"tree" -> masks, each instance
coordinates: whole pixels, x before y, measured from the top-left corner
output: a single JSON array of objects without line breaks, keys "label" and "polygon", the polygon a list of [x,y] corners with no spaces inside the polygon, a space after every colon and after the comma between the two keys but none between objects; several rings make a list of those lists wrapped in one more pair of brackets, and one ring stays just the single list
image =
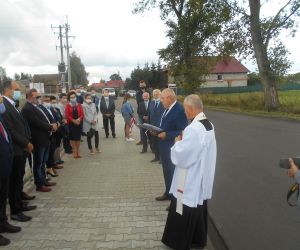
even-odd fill
[{"label": "tree", "polygon": [[110,80],[121,80],[122,82],[122,79],[119,73],[114,73],[116,74],[112,74],[110,77]]},{"label": "tree", "polygon": [[18,81],[19,79],[20,81],[21,77],[19,74],[15,73],[14,76],[14,80]]},{"label": "tree", "polygon": [[[157,0],[145,0],[137,3],[134,13],[140,13],[150,8],[160,7],[161,13],[161,17],[165,22],[168,29],[167,35],[170,41],[166,48],[160,49],[158,53],[161,59],[168,63],[169,70],[174,75],[183,76],[183,86],[190,92],[194,92],[200,85],[203,82],[204,76],[208,74],[212,65],[212,60],[204,60],[207,56],[224,54],[219,48],[223,48],[224,40],[221,35],[225,24],[231,20],[231,9],[221,0],[167,0],[155,1]],[[202,57],[201,62],[206,61],[199,66],[199,58]]]},{"label": "tree", "polygon": [[[239,1],[233,0],[235,1],[227,1],[228,6],[235,12],[236,18],[234,28],[230,32],[231,38],[235,38],[235,42],[232,42],[233,46],[239,54],[252,55],[256,61],[264,89],[265,107],[268,111],[276,110],[280,104],[278,97],[276,85],[291,66],[291,62],[287,58],[288,51],[287,50],[280,40],[279,36],[283,30],[289,31],[292,36],[295,34],[297,26],[297,21],[300,15],[300,4],[299,0],[289,0],[285,2],[275,15],[269,16],[262,16],[261,10],[263,6],[260,0],[248,0],[249,6],[245,8],[245,2],[242,7]],[[269,2],[265,0],[265,4]]]},{"label": "tree", "polygon": [[81,58],[74,52],[73,51],[70,57],[71,72],[71,76],[72,84],[75,85],[87,85],[88,83],[88,78],[87,80],[88,74],[85,69],[85,67],[81,61]]}]

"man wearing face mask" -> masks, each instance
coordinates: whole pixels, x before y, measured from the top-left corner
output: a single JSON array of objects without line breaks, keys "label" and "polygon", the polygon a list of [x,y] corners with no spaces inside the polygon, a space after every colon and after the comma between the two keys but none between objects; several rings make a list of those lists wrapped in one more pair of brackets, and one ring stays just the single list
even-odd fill
[{"label": "man wearing face mask", "polygon": [[[55,164],[54,160],[54,156],[56,148],[56,135],[57,131],[56,131],[51,134],[50,139],[49,153],[47,163],[46,162],[47,168],[47,174],[51,175],[53,177],[57,176],[55,169],[60,169],[63,167]],[[54,111],[51,105],[51,101],[50,96],[46,95],[44,95],[42,100],[42,104],[39,104],[39,108],[44,112],[51,124],[57,124],[59,130],[60,124],[54,115]]]},{"label": "man wearing face mask", "polygon": [[[31,217],[27,216],[22,213],[24,211],[28,211],[32,210],[36,208],[36,206],[24,206],[22,202],[23,180],[25,173],[25,168],[27,156],[32,152],[34,146],[30,143],[31,135],[30,130],[26,121],[23,117],[19,110],[15,106],[15,101],[20,99],[21,94],[19,85],[13,81],[5,81],[3,84],[4,104],[6,108],[6,111],[3,117],[7,124],[12,138],[14,150],[14,155],[11,176],[10,175],[9,196],[9,200],[11,212],[11,219],[23,222],[31,220]],[[29,199],[33,199],[33,197],[27,195]]]},{"label": "man wearing face mask", "polygon": [[77,103],[82,104],[83,104],[84,100],[83,95],[83,91],[80,89],[76,89],[76,99]]},{"label": "man wearing face mask", "polygon": [[105,131],[106,137],[107,139],[109,136],[109,122],[113,138],[117,137],[116,136],[115,131],[115,103],[113,99],[109,96],[109,92],[106,88],[103,92],[103,95],[101,99],[100,106],[100,110],[102,114],[103,118],[103,123]]},{"label": "man wearing face mask", "polygon": [[[151,97],[150,91],[146,88],[146,84],[145,80],[141,80],[139,83],[139,89],[136,94],[136,101],[138,106],[139,104],[140,103],[144,101],[143,98],[143,93],[148,92]],[[143,145],[142,139],[143,135],[142,136],[142,131],[140,128],[140,141],[135,144],[138,145]],[[139,123],[143,123],[143,122],[139,117]]]},{"label": "man wearing face mask", "polygon": [[[3,103],[3,99],[0,95],[0,163],[1,161],[0,168],[0,233],[15,233],[21,231],[21,228],[10,225],[8,222],[6,214],[6,204],[9,185],[10,174],[11,172],[13,160],[13,148],[11,136],[9,135],[9,131],[7,126],[4,121],[3,117],[2,117],[6,110],[5,106]],[[4,246],[10,244],[10,240],[0,235],[0,246]]]},{"label": "man wearing face mask", "polygon": [[99,98],[96,94],[96,91],[94,90],[91,91],[92,103],[93,103],[95,104],[97,112],[98,115],[99,112],[99,106],[100,102]]},{"label": "man wearing face mask", "polygon": [[26,93],[26,97],[27,101],[22,110],[22,114],[26,119],[31,129],[32,144],[34,145],[33,158],[33,167],[34,181],[36,186],[36,190],[40,192],[48,192],[52,189],[48,187],[52,185],[51,181],[50,183],[46,181],[45,165],[48,158],[50,142],[50,138],[51,134],[57,130],[57,123],[51,123],[47,116],[43,111],[38,105],[38,100],[41,98],[36,89],[29,89]]}]

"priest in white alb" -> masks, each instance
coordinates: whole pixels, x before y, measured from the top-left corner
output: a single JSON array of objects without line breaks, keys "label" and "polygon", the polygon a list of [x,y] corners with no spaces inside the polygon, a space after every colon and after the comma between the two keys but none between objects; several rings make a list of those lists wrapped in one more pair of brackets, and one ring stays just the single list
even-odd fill
[{"label": "priest in white alb", "polygon": [[166,245],[177,250],[187,250],[195,247],[200,248],[205,248],[207,241],[207,202],[212,196],[212,192],[216,162],[216,153],[217,155],[214,127],[212,123],[208,120],[203,112],[203,105],[201,100],[198,95],[188,95],[184,101],[184,108],[188,119],[191,123],[187,126],[183,132],[182,137],[177,137],[176,142],[171,149],[171,160],[175,166],[175,170],[170,191],[173,196],[170,207],[162,241]]}]

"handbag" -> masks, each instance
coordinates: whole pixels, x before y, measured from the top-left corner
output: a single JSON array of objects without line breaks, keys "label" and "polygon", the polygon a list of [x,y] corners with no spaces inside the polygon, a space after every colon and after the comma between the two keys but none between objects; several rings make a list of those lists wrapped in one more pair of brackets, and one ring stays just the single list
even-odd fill
[{"label": "handbag", "polygon": [[96,130],[92,128],[90,128],[90,129],[87,133],[88,138],[89,137],[93,137],[95,134]]}]

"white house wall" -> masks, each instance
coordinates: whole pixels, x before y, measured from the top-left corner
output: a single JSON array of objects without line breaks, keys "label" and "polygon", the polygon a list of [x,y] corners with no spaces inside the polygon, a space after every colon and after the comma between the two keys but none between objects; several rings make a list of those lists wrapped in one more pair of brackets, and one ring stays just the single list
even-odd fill
[{"label": "white house wall", "polygon": [[221,75],[223,76],[223,80],[218,81],[218,76],[219,74],[212,74],[206,77],[206,83],[201,86],[204,87],[234,87],[247,86],[247,74],[245,73],[241,74],[220,74]]}]

